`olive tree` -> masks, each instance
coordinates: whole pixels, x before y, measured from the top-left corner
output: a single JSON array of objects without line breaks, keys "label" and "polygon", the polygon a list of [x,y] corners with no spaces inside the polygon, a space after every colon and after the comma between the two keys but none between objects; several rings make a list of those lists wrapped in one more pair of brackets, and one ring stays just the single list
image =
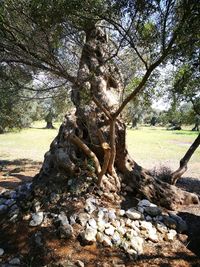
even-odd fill
[{"label": "olive tree", "polygon": [[[179,41],[179,37],[185,24],[199,18],[196,12],[197,1],[174,0],[158,1],[116,1],[92,0],[88,1],[66,0],[51,1],[31,0],[23,1],[6,0],[1,2],[0,43],[1,62],[13,66],[17,64],[30,67],[34,71],[40,70],[67,82],[71,87],[71,99],[75,107],[74,112],[66,116],[57,136],[50,146],[50,150],[46,153],[44,163],[35,182],[53,180],[56,184],[64,178],[84,175],[80,162],[91,161],[94,169],[94,176],[97,186],[113,192],[120,191],[121,183],[131,184],[137,193],[144,195],[149,199],[169,208],[173,208],[180,204],[197,203],[199,199],[193,194],[182,191],[174,186],[166,184],[152,177],[149,172],[138,165],[128,152],[126,146],[126,128],[121,117],[122,112],[129,102],[142,93],[158,66],[165,63],[175,49]],[[134,76],[139,80],[137,84],[125,98],[121,97],[123,93],[123,78],[118,65],[119,57],[126,47],[142,62]]]}]

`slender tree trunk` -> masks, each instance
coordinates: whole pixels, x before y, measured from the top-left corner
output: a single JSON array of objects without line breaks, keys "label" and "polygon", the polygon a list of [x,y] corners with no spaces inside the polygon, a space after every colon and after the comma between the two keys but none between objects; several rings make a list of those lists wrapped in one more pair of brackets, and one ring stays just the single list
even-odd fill
[{"label": "slender tree trunk", "polygon": [[187,170],[187,165],[191,157],[200,144],[200,133],[195,140],[187,151],[183,158],[180,161],[180,166],[176,171],[171,174],[171,184],[175,185],[177,181]]},{"label": "slender tree trunk", "polygon": [[197,197],[190,193],[182,191],[173,186],[161,182],[150,176],[148,172],[138,165],[130,156],[126,148],[126,129],[125,124],[121,121],[120,114],[117,118],[119,107],[120,94],[123,90],[121,83],[121,76],[116,66],[105,63],[108,56],[107,38],[105,32],[94,25],[86,31],[86,40],[82,52],[76,84],[72,90],[72,100],[75,106],[75,111],[67,116],[59,131],[58,135],[52,143],[50,147],[50,151],[46,153],[44,163],[37,179],[45,177],[51,177],[55,182],[59,182],[59,177],[80,177],[80,162],[90,158],[93,163],[96,175],[96,183],[106,191],[119,191],[121,179],[126,183],[132,185],[137,192],[151,200],[156,202],[165,207],[172,208],[179,204],[194,203],[198,202]]}]

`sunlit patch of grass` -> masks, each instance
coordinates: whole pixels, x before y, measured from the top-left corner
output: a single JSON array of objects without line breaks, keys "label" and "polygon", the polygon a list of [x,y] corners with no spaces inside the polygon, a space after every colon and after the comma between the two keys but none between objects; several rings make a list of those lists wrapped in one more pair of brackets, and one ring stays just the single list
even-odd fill
[{"label": "sunlit patch of grass", "polygon": [[[147,168],[152,168],[155,166],[160,167],[160,166],[169,162],[172,169],[178,167],[180,159],[181,159],[191,144],[195,139],[198,133],[187,130],[175,131],[170,131],[160,127],[139,127],[139,130],[127,129],[127,143],[129,152],[138,163]],[[44,121],[33,123],[32,128],[25,129],[21,131],[4,134],[0,135],[0,160],[12,160],[25,158],[26,159],[31,159],[35,161],[42,161],[44,157],[45,152],[49,150],[50,144],[57,134],[61,123],[54,123],[55,129],[44,129],[45,125],[46,125]],[[192,157],[190,163],[194,163],[195,169],[199,167],[200,149],[199,147]]]},{"label": "sunlit patch of grass", "polygon": [[[199,132],[193,132],[188,130],[174,131],[166,130],[165,128],[157,127],[140,127],[136,130],[132,129],[127,130],[127,143],[128,149],[130,153],[137,161],[143,165],[148,167],[153,164],[158,166],[163,162],[169,161],[173,163],[178,167],[179,162],[197,136]],[[191,159],[190,163],[199,162],[200,156],[200,147],[195,152]]]},{"label": "sunlit patch of grass", "polygon": [[54,123],[56,129],[44,129],[45,125],[45,122],[35,122],[31,128],[24,129],[20,131],[8,133],[0,135],[0,159],[8,159],[10,160],[23,158],[30,159],[37,161],[42,161],[44,157],[44,153],[49,149],[50,144],[57,134],[60,123]]}]

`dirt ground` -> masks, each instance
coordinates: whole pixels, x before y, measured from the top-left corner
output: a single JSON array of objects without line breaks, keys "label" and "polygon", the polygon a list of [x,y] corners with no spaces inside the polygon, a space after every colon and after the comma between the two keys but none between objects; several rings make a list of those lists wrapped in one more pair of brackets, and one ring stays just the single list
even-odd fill
[{"label": "dirt ground", "polygon": [[[68,259],[79,260],[83,261],[87,267],[112,267],[122,267],[126,266],[131,267],[150,267],[154,266],[167,267],[200,267],[200,205],[183,207],[178,211],[178,215],[182,217],[188,224],[188,228],[187,235],[179,235],[177,239],[171,243],[162,242],[157,244],[153,243],[147,245],[144,250],[144,254],[135,261],[122,251],[118,249],[109,249],[96,244],[84,246],[82,246],[78,240],[74,241],[69,240],[64,242],[58,239],[54,233],[47,228],[42,228],[42,234],[45,238],[45,252],[42,248],[39,252],[33,248],[31,241],[35,233],[36,229],[28,227],[27,221],[13,224],[12,228],[1,217],[0,220],[2,222],[0,229],[0,243],[6,243],[7,251],[12,255],[20,254],[21,255],[27,255],[27,266],[42,266],[39,261],[37,265],[31,263],[31,259],[30,254],[34,259],[35,255],[41,255],[46,261],[62,259],[68,257]],[[40,170],[41,163],[23,159],[16,161],[0,161],[0,192],[5,189],[13,189],[24,182],[31,181],[33,177]],[[176,184],[183,189],[200,194],[200,179],[187,177],[184,177]]]},{"label": "dirt ground", "polygon": [[0,160],[0,192],[4,189],[13,189],[25,182],[28,182],[32,181],[33,177],[39,172],[42,163],[30,160],[24,159],[20,159],[18,160],[11,161],[7,160]]}]

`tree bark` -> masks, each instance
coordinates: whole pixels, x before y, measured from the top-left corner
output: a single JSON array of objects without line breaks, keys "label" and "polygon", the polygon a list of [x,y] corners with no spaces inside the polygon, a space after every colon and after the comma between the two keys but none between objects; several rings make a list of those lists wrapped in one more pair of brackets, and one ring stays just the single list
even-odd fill
[{"label": "tree bark", "polygon": [[187,170],[187,165],[191,157],[200,144],[200,133],[195,140],[187,151],[183,158],[180,161],[180,165],[178,169],[174,172],[171,175],[171,184],[175,185],[177,181]]},{"label": "tree bark", "polygon": [[37,179],[45,175],[49,177],[56,177],[55,182],[59,180],[59,174],[61,173],[60,177],[80,176],[80,170],[77,171],[80,161],[83,161],[89,157],[93,162],[96,175],[96,181],[98,185],[104,187],[104,190],[118,191],[120,186],[121,176],[124,183],[129,183],[134,187],[135,191],[167,208],[173,208],[180,204],[198,203],[198,198],[194,195],[180,190],[175,187],[159,181],[150,176],[148,172],[138,165],[130,156],[126,148],[126,129],[125,124],[121,121],[119,113],[119,106],[120,94],[123,90],[121,83],[121,76],[116,65],[109,65],[106,59],[109,54],[106,35],[102,28],[93,25],[86,32],[86,40],[82,51],[77,78],[75,85],[72,89],[72,100],[75,106],[75,110],[65,118],[65,120],[61,126],[58,135],[52,143],[49,152],[46,153],[44,163]]}]

